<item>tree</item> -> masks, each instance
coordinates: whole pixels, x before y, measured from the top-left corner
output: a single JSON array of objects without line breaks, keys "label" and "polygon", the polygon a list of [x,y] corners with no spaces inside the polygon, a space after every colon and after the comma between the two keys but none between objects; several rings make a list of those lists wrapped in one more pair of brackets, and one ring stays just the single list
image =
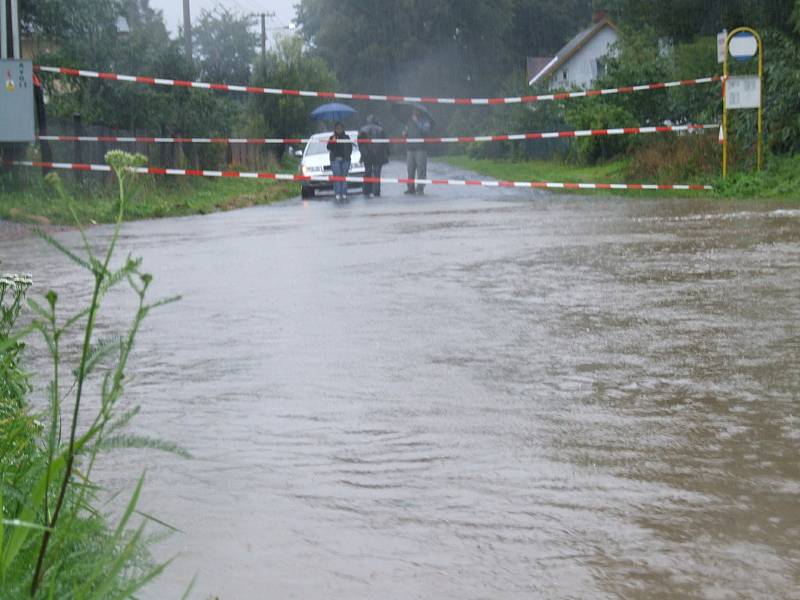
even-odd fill
[{"label": "tree", "polygon": [[503,66],[509,63],[507,36],[511,29],[514,0],[496,0],[492,2],[464,2],[457,0],[380,0],[368,5],[357,0],[302,0],[298,6],[297,20],[307,41],[331,66],[345,85],[361,91],[413,94],[420,93],[434,93],[442,95],[458,95],[470,92],[477,93],[494,89],[502,77]]},{"label": "tree", "polygon": [[[257,60],[252,78],[252,85],[294,89],[331,90],[336,87],[336,78],[321,59],[310,54],[304,49],[303,40],[296,36],[287,36],[278,39],[276,48]],[[292,96],[257,95],[251,96],[249,106],[250,121],[249,134],[258,136],[297,137],[306,135],[309,131],[311,106],[307,100]],[[279,147],[279,154],[283,153],[283,147]]]},{"label": "tree", "polygon": [[236,84],[241,84],[249,80],[251,72],[251,66],[256,55],[257,36],[249,30],[252,23],[252,17],[240,15],[219,5],[212,11],[204,10],[192,28],[195,51],[198,55],[202,78],[208,81]]},{"label": "tree", "polygon": [[101,56],[115,46],[117,34],[116,27],[116,18],[122,14],[120,3],[116,0],[21,0],[19,7],[21,26],[26,33],[46,37],[57,42],[60,54],[75,61],[91,61]]},{"label": "tree", "polygon": [[633,28],[648,26],[655,28],[657,34],[677,40],[690,40],[697,35],[711,35],[725,28],[732,29],[738,26],[746,25],[757,28],[772,28],[786,32],[790,32],[792,28],[791,12],[797,9],[797,0],[707,0],[700,2],[693,0],[674,0],[667,2],[660,0],[603,0],[602,4],[607,7],[614,17]]},{"label": "tree", "polygon": [[552,56],[575,34],[590,23],[593,12],[593,0],[516,0],[514,8],[513,31],[508,41],[512,46],[516,57],[535,56]]}]

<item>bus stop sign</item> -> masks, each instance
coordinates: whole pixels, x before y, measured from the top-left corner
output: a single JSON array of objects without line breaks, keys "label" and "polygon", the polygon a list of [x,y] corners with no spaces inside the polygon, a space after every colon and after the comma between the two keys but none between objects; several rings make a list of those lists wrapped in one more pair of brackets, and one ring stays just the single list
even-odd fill
[{"label": "bus stop sign", "polygon": [[754,57],[758,51],[758,43],[754,35],[748,32],[740,32],[733,36],[729,43],[729,51],[732,57],[739,61],[746,61]]}]

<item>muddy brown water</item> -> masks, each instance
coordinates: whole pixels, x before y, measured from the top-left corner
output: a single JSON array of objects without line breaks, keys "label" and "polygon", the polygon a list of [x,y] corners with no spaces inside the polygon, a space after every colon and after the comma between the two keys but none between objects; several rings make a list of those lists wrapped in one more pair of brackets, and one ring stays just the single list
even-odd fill
[{"label": "muddy brown water", "polygon": [[[142,508],[182,530],[156,546],[157,556],[178,558],[145,598],[177,598],[197,573],[193,598],[672,598],[800,598],[800,203],[579,197],[510,190],[434,188],[423,198],[405,198],[398,187],[387,187],[381,200],[291,202],[215,215],[125,224],[121,249],[141,255],[155,278],[155,295],[183,294],[184,300],[154,313],[142,331],[126,402],[143,406],[134,431],[176,441],[194,454],[192,461],[146,450],[109,454],[100,475],[111,489],[130,488],[145,466],[148,472]],[[2,269],[31,271],[40,293],[55,286],[68,306],[87,295],[75,268],[36,238],[0,239]],[[104,322],[107,329],[118,328],[131,304],[119,296]],[[110,230],[95,227],[91,238],[102,242]],[[464,175],[438,165],[433,176]],[[33,346],[31,363],[42,365],[41,347]],[[78,244],[74,232],[57,234],[67,244]]]}]

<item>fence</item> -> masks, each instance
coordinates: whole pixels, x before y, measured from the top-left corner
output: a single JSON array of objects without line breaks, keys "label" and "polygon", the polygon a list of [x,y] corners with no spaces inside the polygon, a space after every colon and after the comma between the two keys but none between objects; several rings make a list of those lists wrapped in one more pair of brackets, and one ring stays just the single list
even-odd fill
[{"label": "fence", "polygon": [[[93,144],[85,144],[78,142],[48,143],[53,162],[84,163],[103,164],[108,151],[118,149],[142,154],[148,158],[148,163],[161,165],[167,168],[214,169],[223,166],[234,169],[251,170],[261,170],[275,166],[279,154],[275,147],[261,146],[247,144],[225,145],[210,144],[202,145],[189,143],[175,144],[158,144],[130,142],[101,141]],[[113,137],[144,137],[152,135],[152,131],[115,129],[96,125],[83,125],[81,117],[77,115],[71,120],[48,119],[47,128],[47,135]],[[162,135],[170,135],[164,131]]]}]

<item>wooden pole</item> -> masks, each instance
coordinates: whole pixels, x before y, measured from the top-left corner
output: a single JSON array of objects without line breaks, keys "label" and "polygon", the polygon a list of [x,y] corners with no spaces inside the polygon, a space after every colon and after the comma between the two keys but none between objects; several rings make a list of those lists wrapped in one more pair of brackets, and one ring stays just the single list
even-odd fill
[{"label": "wooden pole", "polygon": [[0,59],[5,59],[9,58],[9,54],[8,41],[9,37],[8,16],[9,8],[7,0],[0,0]]},{"label": "wooden pole", "polygon": [[190,0],[183,0],[184,37],[186,59],[191,63],[193,59],[192,32],[190,5]]},{"label": "wooden pole", "polygon": [[266,13],[261,13],[260,18],[261,16],[261,41],[262,57],[264,57],[266,53]]}]

